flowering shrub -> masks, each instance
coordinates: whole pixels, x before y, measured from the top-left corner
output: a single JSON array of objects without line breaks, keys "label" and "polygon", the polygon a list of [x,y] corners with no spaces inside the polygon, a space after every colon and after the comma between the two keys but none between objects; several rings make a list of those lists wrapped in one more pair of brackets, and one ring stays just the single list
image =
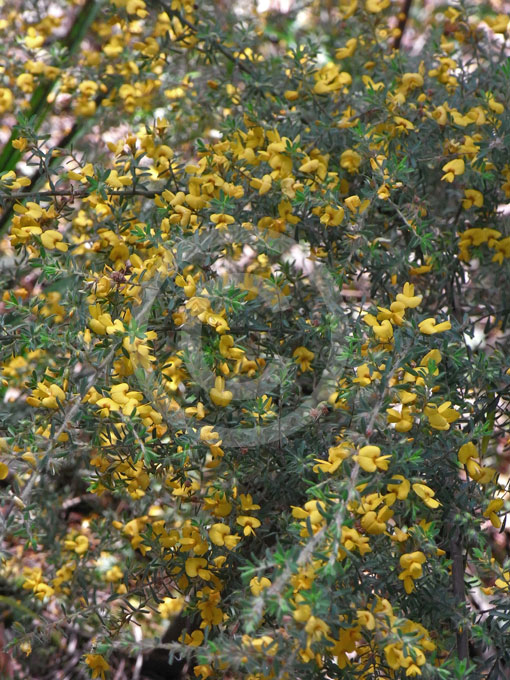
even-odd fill
[{"label": "flowering shrub", "polygon": [[[185,0],[114,0],[14,8],[0,23],[3,34],[0,98],[5,143],[0,158],[0,184],[4,291],[1,316],[3,423],[0,470],[3,498],[2,604],[8,617],[6,671],[35,678],[53,654],[77,677],[151,677],[148,661],[162,649],[161,676],[169,663],[196,678],[502,678],[509,671],[509,565],[496,530],[504,531],[507,477],[503,454],[508,448],[508,305],[510,232],[505,201],[510,197],[508,17],[450,4],[432,17],[420,50],[399,45],[407,18],[388,0],[317,2],[276,19],[219,3],[192,3]],[[164,635],[168,622],[183,622],[176,636]],[[75,635],[71,653],[64,642]]]}]

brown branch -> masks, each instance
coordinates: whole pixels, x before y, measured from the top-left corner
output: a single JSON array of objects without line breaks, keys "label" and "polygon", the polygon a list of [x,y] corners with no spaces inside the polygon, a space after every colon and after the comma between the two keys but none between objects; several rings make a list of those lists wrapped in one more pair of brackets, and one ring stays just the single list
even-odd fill
[{"label": "brown branch", "polygon": [[[7,198],[10,200],[22,200],[31,197],[59,197],[80,198],[84,198],[94,193],[94,190],[84,191],[54,190],[52,191],[40,191],[20,192],[13,194],[5,194],[0,193],[0,198]],[[149,198],[154,198],[160,192],[138,189],[133,190],[116,190],[106,191],[107,196],[124,196],[128,197],[133,196],[143,196]]]},{"label": "brown branch", "polygon": [[412,0],[405,0],[404,6],[399,14],[400,19],[398,26],[399,32],[395,38],[393,45],[393,49],[398,50],[400,47],[403,35],[407,24],[412,3]]}]

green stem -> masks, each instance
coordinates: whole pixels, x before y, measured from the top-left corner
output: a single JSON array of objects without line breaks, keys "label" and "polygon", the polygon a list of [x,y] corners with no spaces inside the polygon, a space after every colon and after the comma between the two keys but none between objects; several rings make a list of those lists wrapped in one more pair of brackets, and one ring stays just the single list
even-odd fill
[{"label": "green stem", "polygon": [[492,391],[488,393],[488,401],[490,405],[494,403],[494,407],[489,410],[487,414],[487,421],[490,426],[490,432],[482,438],[481,445],[481,457],[483,458],[486,454],[488,447],[489,442],[492,436],[493,432],[496,409],[498,400],[495,396],[494,392]]}]

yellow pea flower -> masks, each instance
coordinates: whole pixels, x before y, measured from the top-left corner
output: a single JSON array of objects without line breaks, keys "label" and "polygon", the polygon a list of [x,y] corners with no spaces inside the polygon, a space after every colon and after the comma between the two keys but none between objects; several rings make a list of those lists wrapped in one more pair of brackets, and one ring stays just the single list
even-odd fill
[{"label": "yellow pea flower", "polygon": [[110,670],[110,666],[107,662],[101,655],[97,654],[86,654],[85,657],[85,662],[90,668],[92,672],[92,679],[99,678],[102,680],[105,680],[105,671]]},{"label": "yellow pea flower", "polygon": [[439,430],[445,431],[449,429],[451,423],[456,421],[460,416],[459,412],[454,409],[450,408],[451,402],[447,401],[440,405],[429,403],[425,406],[424,411],[425,416],[427,417],[432,428]]},{"label": "yellow pea flower", "polygon": [[390,0],[366,0],[365,6],[367,11],[374,14],[382,12],[385,9],[390,5]]},{"label": "yellow pea flower", "polygon": [[421,578],[423,571],[422,565],[426,562],[426,557],[422,551],[416,551],[416,552],[403,554],[400,558],[400,565],[403,570],[398,577],[399,579],[404,581],[404,586],[407,593],[410,594],[414,588],[414,580]]},{"label": "yellow pea flower", "polygon": [[385,506],[378,511],[377,513],[372,510],[365,513],[361,519],[361,525],[365,532],[371,535],[378,535],[384,533],[386,530],[386,521],[393,515],[393,511],[389,507]]},{"label": "yellow pea flower", "polygon": [[362,160],[361,156],[355,151],[351,149],[347,149],[341,154],[340,159],[340,166],[345,169],[351,174],[357,172]]},{"label": "yellow pea flower", "polygon": [[382,342],[386,342],[390,341],[393,336],[393,327],[391,323],[388,319],[384,319],[380,325],[378,324],[373,325],[372,329],[377,338]]},{"label": "yellow pea flower", "polygon": [[315,356],[315,354],[304,347],[300,346],[294,350],[293,355],[292,355],[298,364],[301,372],[305,372],[311,369],[311,363]]},{"label": "yellow pea flower", "polygon": [[446,321],[436,324],[436,320],[433,318],[428,318],[418,323],[419,330],[424,334],[430,335],[445,331],[451,329],[451,325],[450,321]]},{"label": "yellow pea flower", "polygon": [[212,525],[208,532],[211,541],[214,545],[221,546],[225,545],[225,539],[230,533],[230,529],[228,525],[221,523],[217,523]]},{"label": "yellow pea flower", "polygon": [[55,248],[65,253],[68,249],[68,244],[62,243],[63,239],[63,235],[57,230],[50,229],[42,233],[40,237],[42,243],[44,247],[50,250]]},{"label": "yellow pea flower", "polygon": [[355,38],[351,38],[346,43],[345,47],[337,49],[335,53],[335,59],[341,60],[349,57],[353,55],[357,46],[358,40]]},{"label": "yellow pea flower", "polygon": [[184,598],[179,597],[175,598],[169,597],[165,597],[162,602],[158,606],[158,610],[162,617],[166,619],[170,619],[179,614],[183,610],[185,603]]},{"label": "yellow pea flower", "polygon": [[271,586],[271,581],[267,577],[263,577],[259,578],[255,577],[250,580],[249,585],[251,591],[254,596],[259,596],[263,590]]},{"label": "yellow pea flower", "polygon": [[391,480],[397,480],[397,482],[388,484],[387,487],[388,491],[395,494],[399,500],[405,500],[409,494],[411,486],[409,481],[405,477],[401,475],[394,475]]},{"label": "yellow pea flower", "polygon": [[190,557],[185,562],[185,569],[187,576],[191,578],[199,576],[206,580],[210,580],[210,572],[203,568],[207,566],[207,559],[200,557]]},{"label": "yellow pea flower", "polygon": [[442,169],[445,174],[442,176],[441,180],[449,182],[453,182],[455,177],[461,175],[465,172],[465,164],[463,159],[455,159],[443,165]]},{"label": "yellow pea flower", "polygon": [[460,447],[458,454],[459,461],[463,464],[467,464],[468,460],[472,458],[477,458],[479,454],[477,448],[472,442],[468,442]]},{"label": "yellow pea flower", "polygon": [[2,87],[0,90],[0,114],[11,110],[13,106],[14,101],[14,97],[11,91],[7,88]]},{"label": "yellow pea flower", "polygon": [[467,210],[473,206],[478,207],[482,207],[484,203],[483,193],[474,189],[465,189],[464,194],[465,194],[465,198],[462,202],[463,209]]},{"label": "yellow pea flower", "polygon": [[378,468],[382,470],[388,470],[390,455],[381,456],[381,451],[379,447],[371,445],[363,446],[359,451],[358,454],[353,456],[353,459],[359,464],[361,468],[368,472],[373,472]]},{"label": "yellow pea flower", "polygon": [[370,631],[374,630],[375,626],[375,618],[371,611],[365,610],[357,610],[356,612],[358,619],[358,624]]},{"label": "yellow pea flower", "polygon": [[249,516],[239,516],[236,520],[238,524],[244,528],[243,532],[245,536],[253,535],[255,534],[254,529],[255,529],[261,526],[261,522],[257,518]]},{"label": "yellow pea flower", "polygon": [[483,516],[489,519],[495,528],[501,528],[501,520],[496,513],[500,511],[503,507],[504,503],[503,499],[499,498],[490,501],[487,507],[483,512]]},{"label": "yellow pea flower", "polygon": [[397,301],[402,303],[407,308],[414,308],[418,306],[421,302],[424,296],[420,295],[414,295],[414,285],[408,282],[404,284],[403,293],[397,294],[396,299]]},{"label": "yellow pea flower", "polygon": [[216,405],[222,407],[226,407],[231,401],[233,397],[233,393],[230,391],[225,389],[225,380],[222,376],[217,376],[215,380],[215,387],[212,388],[209,393],[212,402]]},{"label": "yellow pea flower", "polygon": [[433,489],[421,483],[413,483],[412,486],[413,491],[418,495],[429,508],[434,509],[440,506],[442,504],[434,498],[435,493]]},{"label": "yellow pea flower", "polygon": [[361,200],[359,196],[357,195],[354,195],[347,197],[344,201],[345,204],[351,212],[355,212],[355,211],[361,204]]}]

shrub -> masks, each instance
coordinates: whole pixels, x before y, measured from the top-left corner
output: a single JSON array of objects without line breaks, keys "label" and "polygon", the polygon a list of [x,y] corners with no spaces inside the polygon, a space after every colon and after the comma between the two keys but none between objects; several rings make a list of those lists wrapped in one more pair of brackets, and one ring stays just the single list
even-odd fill
[{"label": "shrub", "polygon": [[[4,485],[4,603],[10,617],[9,644],[20,677],[36,677],[51,654],[72,667],[61,642],[75,633],[83,669],[101,679],[133,657],[138,675],[143,654],[157,647],[187,660],[187,673],[197,678],[501,678],[508,666],[509,566],[493,538],[505,512],[506,484],[501,456],[507,446],[509,233],[504,201],[510,196],[507,15],[483,16],[476,7],[450,6],[433,16],[419,50],[399,47],[405,19],[388,0],[317,2],[285,16],[253,15],[212,2],[114,0],[66,8],[65,3],[9,13],[0,26],[17,57],[1,72],[0,107],[13,131],[0,157],[5,291],[1,318],[4,426],[0,470]],[[163,636],[166,622],[183,620],[179,640]]]}]

